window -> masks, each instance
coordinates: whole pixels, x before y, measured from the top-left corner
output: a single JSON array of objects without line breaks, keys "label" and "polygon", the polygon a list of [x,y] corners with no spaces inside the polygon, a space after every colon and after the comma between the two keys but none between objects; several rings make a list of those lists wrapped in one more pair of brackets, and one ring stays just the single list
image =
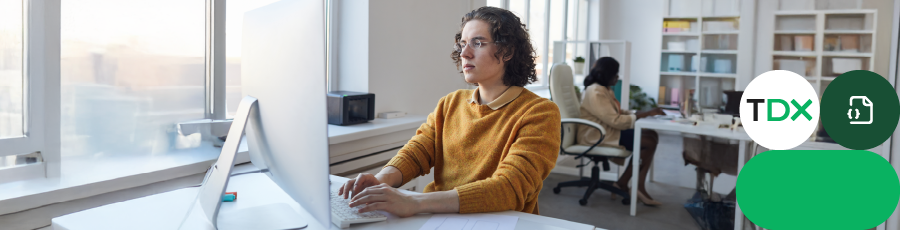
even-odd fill
[{"label": "window", "polygon": [[[553,41],[570,40],[585,40],[587,28],[587,0],[550,1],[546,0],[489,0],[486,5],[505,8],[517,15],[528,28],[536,56],[535,68],[538,81],[529,86],[542,87],[548,86],[547,77],[550,66],[556,62],[561,62],[566,60],[552,60]],[[571,52],[575,48],[567,48],[566,59],[573,59]]]},{"label": "window", "polygon": [[24,48],[23,35],[24,33],[23,0],[0,0],[0,138],[21,137],[25,135],[24,131],[24,114],[25,98],[24,81],[25,77],[24,72]]},{"label": "window", "polygon": [[243,20],[243,16],[245,12],[270,4],[279,0],[226,0],[226,50],[226,109],[228,119],[233,117],[242,98],[241,89],[241,52]]},{"label": "window", "polygon": [[546,0],[531,0],[529,5],[528,22],[527,26],[537,58],[535,60],[536,65],[535,70],[538,80],[538,81],[532,84],[542,86],[549,85],[544,81],[545,77],[544,69],[549,69],[544,67],[544,60],[549,56],[549,52],[546,52],[549,48],[545,41],[547,33],[545,33],[549,28],[549,24],[545,21],[546,5]]},{"label": "window", "polygon": [[[61,84],[61,119],[62,175],[99,170],[96,164],[114,158],[117,167],[133,169],[148,164],[153,157],[175,156],[187,151],[194,151],[204,147],[212,154],[217,154],[211,144],[201,145],[200,134],[181,135],[176,128],[176,123],[204,118],[205,100],[205,17],[206,1],[194,0],[118,1],[114,0],[84,0],[80,1],[61,1],[61,48],[60,72]],[[216,155],[206,155],[210,159]]]}]

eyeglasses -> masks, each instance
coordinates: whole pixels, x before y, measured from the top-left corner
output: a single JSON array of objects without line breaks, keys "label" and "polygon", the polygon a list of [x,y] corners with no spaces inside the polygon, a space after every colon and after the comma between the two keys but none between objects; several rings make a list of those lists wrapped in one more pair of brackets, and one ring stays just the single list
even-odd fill
[{"label": "eyeglasses", "polygon": [[[474,49],[478,49],[482,47],[483,45],[493,43],[497,43],[495,42],[485,42],[477,39],[473,39],[471,43]],[[468,46],[469,43],[466,42],[461,40],[462,41],[460,41],[454,45],[454,49],[458,52],[462,52],[463,49]]]}]

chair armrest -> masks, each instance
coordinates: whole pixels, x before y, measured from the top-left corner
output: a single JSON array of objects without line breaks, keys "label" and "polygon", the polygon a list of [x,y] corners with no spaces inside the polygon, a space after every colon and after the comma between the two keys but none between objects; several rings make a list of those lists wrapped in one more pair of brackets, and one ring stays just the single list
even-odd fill
[{"label": "chair armrest", "polygon": [[606,131],[603,127],[596,123],[585,119],[577,118],[562,118],[561,121],[562,124],[571,123],[587,125],[599,130],[604,137],[606,135]]},{"label": "chair armrest", "polygon": [[[603,127],[596,123],[585,119],[575,118],[562,118],[561,121],[562,124],[570,123],[575,124],[580,124],[589,126],[598,130],[601,132],[601,138],[589,148],[584,152],[575,157],[575,159],[579,159],[589,152],[598,145],[605,139],[606,135],[606,131]],[[566,152],[562,149],[561,147],[561,151]]]}]

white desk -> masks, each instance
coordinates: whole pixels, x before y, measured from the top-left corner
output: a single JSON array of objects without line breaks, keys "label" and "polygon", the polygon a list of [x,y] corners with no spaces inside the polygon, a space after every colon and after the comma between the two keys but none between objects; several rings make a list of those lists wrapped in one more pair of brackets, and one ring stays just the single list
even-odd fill
[{"label": "white desk", "polygon": [[[634,129],[634,140],[632,164],[633,169],[631,181],[632,187],[638,185],[638,172],[640,155],[641,129],[647,129],[671,131],[701,135],[731,139],[739,141],[738,160],[738,164],[737,171],[740,172],[745,162],[747,142],[752,140],[741,127],[737,130],[725,129],[709,126],[696,126],[687,124],[683,124],[670,120],[665,120],[650,118],[644,118],[636,121]],[[741,230],[743,226],[743,214],[736,202],[735,215],[735,230]],[[631,193],[630,216],[636,216],[637,193],[637,189],[632,189]]]},{"label": "white desk", "polygon": [[[169,229],[176,229],[187,212],[191,202],[195,197],[198,191],[198,187],[192,187],[107,205],[59,217],[52,219],[52,228],[56,230],[67,230],[88,229],[92,230],[115,229],[129,229],[133,230],[146,229],[150,230]],[[286,202],[306,219],[313,220],[311,215],[303,209],[265,175],[256,173],[236,176],[231,178],[227,191],[238,191],[238,199],[234,202],[224,202],[219,212],[223,213],[260,205]],[[547,217],[513,211],[504,211],[491,214],[517,216],[519,219],[515,229],[526,230],[542,230],[571,229],[594,230],[593,226]],[[396,218],[392,217],[385,221],[374,223],[351,225],[351,229],[379,230],[386,229],[410,229],[417,230],[430,218],[431,214],[422,214],[411,217],[403,218]],[[329,222],[327,226],[321,226],[314,221],[310,221],[310,226],[306,228],[314,230],[323,229],[341,230]],[[332,181],[331,188],[336,190],[347,178],[331,176]]]}]

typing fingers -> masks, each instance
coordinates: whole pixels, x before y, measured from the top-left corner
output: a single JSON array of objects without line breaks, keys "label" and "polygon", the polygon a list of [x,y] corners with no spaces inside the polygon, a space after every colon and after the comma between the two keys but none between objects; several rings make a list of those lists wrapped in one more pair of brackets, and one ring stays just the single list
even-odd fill
[{"label": "typing fingers", "polygon": [[373,203],[369,203],[366,207],[360,209],[359,212],[360,213],[368,212],[378,210],[383,210],[388,207],[388,206],[387,202],[377,202]]},{"label": "typing fingers", "polygon": [[342,185],[340,192],[339,190],[339,195],[342,195],[344,199],[346,199],[350,196],[350,192],[354,187],[354,180],[351,180]]},{"label": "typing fingers", "polygon": [[378,202],[382,202],[387,201],[386,197],[384,195],[380,194],[368,194],[370,195],[366,195],[362,196],[355,201],[350,202],[349,205],[351,207],[355,207],[360,205],[373,203]]},{"label": "typing fingers", "polygon": [[383,194],[384,192],[383,193],[384,186],[376,185],[377,186],[372,186],[364,189],[360,192],[358,193],[354,193],[354,195],[352,199],[351,198],[351,203],[356,201],[362,197],[373,194]]},{"label": "typing fingers", "polygon": [[351,197],[357,197],[357,193],[358,194],[363,191],[366,187],[364,182],[363,174],[360,174],[354,182],[352,186],[353,187],[352,189],[353,193]]}]

